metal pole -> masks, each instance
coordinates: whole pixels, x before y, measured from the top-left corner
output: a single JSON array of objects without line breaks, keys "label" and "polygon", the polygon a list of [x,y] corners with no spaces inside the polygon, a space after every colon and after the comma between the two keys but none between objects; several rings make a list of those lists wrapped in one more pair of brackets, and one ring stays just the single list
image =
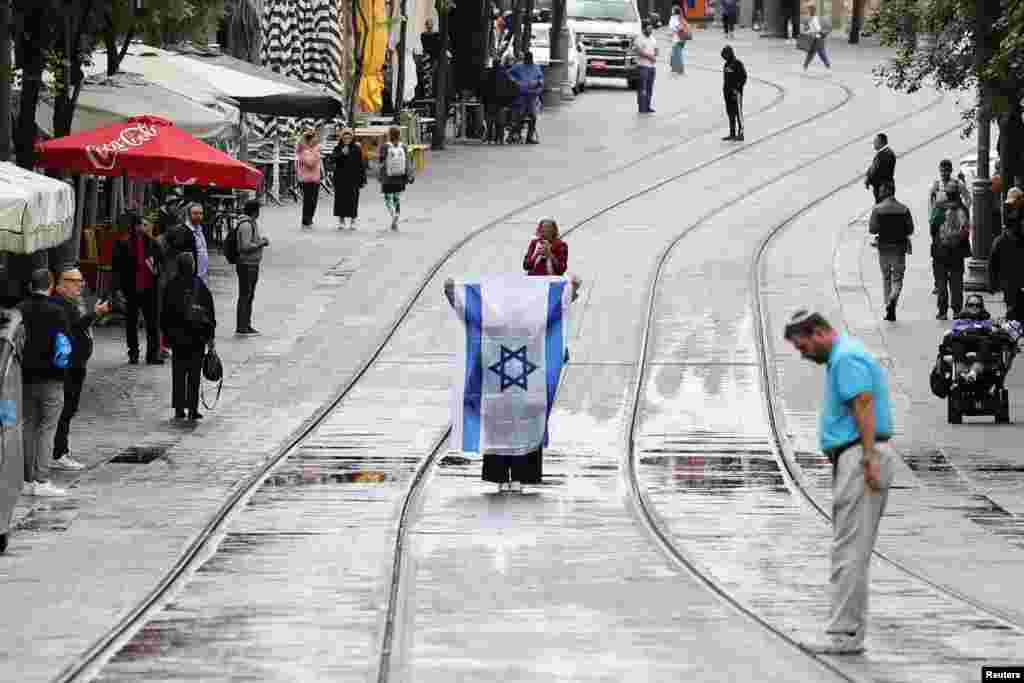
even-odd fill
[{"label": "metal pole", "polygon": [[11,106],[12,72],[11,45],[11,33],[10,29],[11,15],[11,0],[0,0],[0,161],[10,161],[12,135]]},{"label": "metal pole", "polygon": [[401,0],[400,7],[400,21],[401,23],[399,41],[397,47],[398,66],[397,67],[397,84],[395,98],[395,106],[396,114],[400,114],[404,106],[404,93],[406,73],[405,74],[407,39],[407,29],[408,21],[406,16],[407,8],[407,0]]},{"label": "metal pole", "polygon": [[[994,230],[992,223],[993,213],[993,197],[989,169],[991,138],[991,93],[987,84],[982,80],[979,85],[978,102],[978,125],[977,174],[972,187],[972,208],[975,230],[972,258],[968,259],[964,288],[971,291],[986,290],[988,286],[988,262]],[[993,3],[1000,0],[976,0],[976,28],[977,42],[975,56],[975,68],[979,74],[992,55],[992,39],[991,28],[994,18],[989,11]]]}]

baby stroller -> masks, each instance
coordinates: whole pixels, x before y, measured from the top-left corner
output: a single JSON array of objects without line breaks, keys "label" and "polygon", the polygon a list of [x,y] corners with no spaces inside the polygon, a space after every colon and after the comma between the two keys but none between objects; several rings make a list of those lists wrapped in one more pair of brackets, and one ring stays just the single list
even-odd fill
[{"label": "baby stroller", "polygon": [[[961,424],[964,416],[993,415],[996,423],[1009,423],[1009,397],[1005,385],[1005,380],[1017,352],[1022,330],[1020,323],[1011,320],[995,321],[988,319],[988,314],[980,304],[973,306],[969,303],[964,312],[955,319],[951,330],[945,334],[939,346],[938,357],[931,376],[931,389],[936,395],[947,400],[947,421],[951,424]],[[983,315],[970,311],[971,308],[979,309]]]}]

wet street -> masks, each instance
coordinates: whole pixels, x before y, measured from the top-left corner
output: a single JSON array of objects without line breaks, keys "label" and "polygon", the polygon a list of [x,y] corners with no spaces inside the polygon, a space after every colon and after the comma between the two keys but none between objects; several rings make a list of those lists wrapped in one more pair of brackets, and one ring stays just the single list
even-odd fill
[{"label": "wet street", "polygon": [[[76,628],[38,627],[50,653],[5,654],[2,680],[195,681],[900,681],[980,681],[982,664],[1024,665],[1024,593],[1016,586],[1024,566],[1024,458],[1018,446],[1024,417],[1024,383],[1017,368],[1008,383],[1019,412],[1006,427],[981,418],[957,427],[945,423],[945,404],[929,394],[927,376],[943,326],[934,318],[924,201],[939,159],[968,153],[955,101],[931,90],[900,96],[876,85],[870,71],[885,51],[836,45],[833,72],[802,71],[793,47],[740,30],[734,44],[748,71],[746,142],[722,143],[720,32],[709,30],[692,43],[687,76],[675,79],[659,65],[654,116],[638,119],[633,95],[616,83],[593,82],[585,94],[543,116],[539,147],[458,147],[441,163],[408,193],[413,216],[393,242],[367,233],[346,274],[313,317],[308,338],[280,358],[281,368],[248,389],[267,402],[221,433],[213,420],[189,443],[232,461],[191,470],[182,453],[180,476],[214,474],[222,489],[195,487],[179,505],[191,511],[146,528],[169,539],[121,593],[97,591],[96,617]],[[570,356],[553,413],[542,485],[504,495],[480,478],[480,464],[455,457],[447,442],[454,346],[461,327],[441,293],[445,277],[519,270],[524,248],[541,217],[555,217],[570,248],[570,270],[585,283],[569,319]],[[782,341],[782,322],[796,307],[815,307],[878,353],[891,374],[900,462],[871,569],[871,619],[863,656],[812,655],[799,644],[822,641],[827,615],[832,466],[816,449],[816,422],[824,375]],[[912,209],[917,226],[899,323],[883,323],[877,260],[865,237],[870,196],[862,181],[878,131],[885,131],[897,156],[897,196]],[[108,584],[134,564],[128,549],[105,568]],[[58,543],[42,534],[20,549],[20,559]],[[17,563],[4,570],[5,579],[27,581]],[[39,607],[40,614],[68,608],[70,598]],[[388,270],[393,280],[371,280],[363,271]]]}]

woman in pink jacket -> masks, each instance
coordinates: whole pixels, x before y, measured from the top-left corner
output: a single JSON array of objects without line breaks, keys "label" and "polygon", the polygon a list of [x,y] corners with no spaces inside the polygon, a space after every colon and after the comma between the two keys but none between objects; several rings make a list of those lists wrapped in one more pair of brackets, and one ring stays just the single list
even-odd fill
[{"label": "woman in pink jacket", "polygon": [[296,175],[302,191],[303,200],[302,217],[302,229],[311,229],[317,205],[322,172],[321,152],[319,136],[315,130],[307,129],[301,136],[297,144],[295,153]]}]

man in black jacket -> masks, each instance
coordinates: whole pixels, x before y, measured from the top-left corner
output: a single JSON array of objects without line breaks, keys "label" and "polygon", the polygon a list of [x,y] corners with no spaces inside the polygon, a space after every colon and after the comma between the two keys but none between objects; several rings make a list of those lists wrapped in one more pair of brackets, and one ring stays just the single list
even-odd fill
[{"label": "man in black jacket", "polygon": [[25,341],[22,354],[22,393],[24,480],[22,492],[26,495],[57,497],[66,495],[66,491],[49,482],[50,460],[56,430],[63,406],[64,376],[72,353],[67,316],[62,308],[49,297],[50,273],[44,269],[33,271],[31,278],[31,293],[19,306],[25,330]]},{"label": "man in black jacket", "polygon": [[744,141],[743,104],[743,92],[747,79],[747,74],[743,63],[735,57],[734,51],[731,46],[727,45],[721,50],[721,56],[725,62],[723,69],[723,93],[730,126],[730,135],[722,139],[725,141]]},{"label": "man in black jacket", "polygon": [[157,241],[145,230],[153,228],[151,223],[144,223],[137,214],[132,213],[123,217],[129,230],[128,238],[114,243],[113,269],[117,279],[117,288],[123,293],[126,303],[126,336],[130,364],[139,363],[139,351],[138,326],[140,311],[144,317],[146,329],[146,364],[164,364],[160,352],[158,310],[159,274],[162,262],[161,250]]},{"label": "man in black jacket", "polygon": [[57,470],[78,471],[85,469],[85,464],[72,457],[68,443],[70,424],[78,409],[86,375],[86,367],[93,350],[92,326],[98,316],[109,313],[110,303],[98,302],[88,312],[82,299],[84,279],[78,268],[62,271],[57,279],[54,300],[63,307],[68,320],[72,346],[71,358],[64,380],[64,403],[53,444],[52,467]]},{"label": "man in black jacket", "polygon": [[894,171],[896,160],[895,155],[889,147],[887,135],[883,133],[878,133],[875,138],[874,143],[876,154],[866,174],[864,187],[872,189],[876,204],[881,201],[880,187],[885,183],[890,183],[894,188]]},{"label": "man in black jacket", "polygon": [[994,292],[1002,289],[1007,309],[1007,317],[1020,321],[1024,320],[1024,308],[1022,298],[1022,289],[1024,289],[1024,219],[1018,202],[1024,201],[1024,194],[1017,188],[1012,188],[1007,194],[1005,210],[1005,218],[1006,230],[994,240],[989,259],[990,290]]},{"label": "man in black jacket", "polygon": [[891,184],[883,184],[880,189],[883,199],[872,211],[869,224],[869,232],[878,237],[879,262],[883,278],[883,293],[886,310],[885,321],[896,321],[895,310],[901,293],[906,266],[906,256],[910,249],[910,237],[913,233],[914,227],[910,210],[893,196],[894,190]]}]

